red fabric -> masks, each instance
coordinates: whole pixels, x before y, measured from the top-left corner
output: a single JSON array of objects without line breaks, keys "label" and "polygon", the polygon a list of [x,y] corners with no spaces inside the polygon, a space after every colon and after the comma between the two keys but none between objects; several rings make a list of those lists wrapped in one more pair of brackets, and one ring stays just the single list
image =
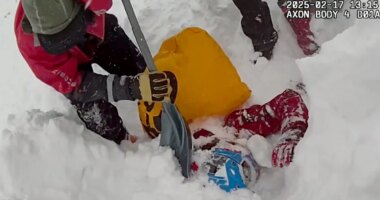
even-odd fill
[{"label": "red fabric", "polygon": [[294,150],[297,145],[299,141],[298,139],[296,140],[286,140],[285,138],[285,140],[279,143],[274,149],[272,153],[272,165],[275,167],[279,167],[281,168],[287,166],[292,162],[294,154]]},{"label": "red fabric", "polygon": [[194,172],[197,172],[199,170],[199,166],[196,162],[192,162],[191,166],[191,170]]},{"label": "red fabric", "polygon": [[[296,35],[298,44],[300,48],[301,48],[305,55],[311,55],[317,51],[318,50],[318,46],[316,42],[314,40],[314,35],[310,29],[310,20],[309,18],[305,19],[291,19],[287,18],[287,19],[293,30]],[[282,6],[281,9],[285,15],[287,13],[289,9],[286,8],[286,6]]]},{"label": "red fabric", "polygon": [[201,137],[210,137],[215,135],[213,133],[209,131],[204,129],[201,129],[199,130],[193,134],[193,138],[196,139],[200,138]]},{"label": "red fabric", "polygon": [[202,142],[197,144],[197,142],[195,142],[194,146],[196,149],[209,150],[211,149],[218,144],[219,140],[215,135],[215,134],[209,131],[204,129],[199,129],[201,130],[197,130],[193,135],[192,134],[194,141],[199,141],[203,138],[207,138],[208,139],[207,141],[202,143]]},{"label": "red fabric", "polygon": [[99,16],[95,16],[95,23],[92,24],[87,26],[87,32],[101,39],[102,40],[104,39],[105,25],[105,15],[103,14]]},{"label": "red fabric", "polygon": [[85,8],[90,10],[94,12],[96,14],[95,19],[95,23],[87,27],[87,32],[92,34],[104,40],[105,14],[104,16],[105,12],[109,10],[111,8],[112,4],[112,0],[80,0],[84,5],[85,3]]},{"label": "red fabric", "polygon": [[[22,26],[22,21],[25,16],[25,13],[20,2],[16,13],[14,26],[18,47],[22,55],[37,78],[38,78],[45,83],[51,86],[59,92],[65,94],[72,92],[76,87],[80,85],[82,77],[81,73],[78,70],[78,65],[84,63],[89,62],[91,58],[88,58],[78,47],[74,47],[64,54],[58,55],[50,55],[41,47],[35,45],[34,37],[33,34],[24,32]],[[92,34],[102,39],[104,38],[104,14],[100,14],[95,17],[95,23],[87,27],[87,32]],[[80,0],[84,3],[90,3],[88,8],[95,12],[101,10],[104,12],[110,8],[112,4],[112,0]]]},{"label": "red fabric", "polygon": [[[275,167],[283,167],[287,166],[292,162],[294,154],[294,149],[307,130],[309,117],[308,110],[301,96],[296,92],[292,90],[286,90],[264,105],[254,105],[248,108],[235,111],[228,115],[225,119],[225,127],[232,127],[236,129],[235,134],[238,138],[242,130],[246,130],[252,134],[258,134],[266,137],[279,132],[282,134],[282,138],[273,150],[272,155],[272,165]],[[219,138],[213,133],[204,129],[200,129],[193,134],[194,142],[194,146],[196,149],[209,150],[218,144],[224,138]]]},{"label": "red fabric", "polygon": [[269,102],[263,105],[254,105],[249,108],[235,111],[225,118],[225,122],[226,126],[234,127],[239,132],[242,130],[247,130],[253,134],[258,134],[266,137],[272,134],[279,132],[284,136],[279,143],[274,149],[272,153],[272,163],[274,167],[283,167],[288,165],[293,161],[294,149],[300,140],[304,135],[308,126],[308,110],[301,97],[298,93],[292,90],[287,90],[276,97]]},{"label": "red fabric", "polygon": [[238,132],[244,129],[247,130],[253,134],[258,134],[265,137],[278,132],[284,133],[290,130],[300,130],[301,132],[305,132],[307,128],[308,112],[307,108],[299,94],[292,90],[287,90],[277,96],[269,102],[263,105],[254,105],[246,109],[238,110],[233,112],[225,118],[225,125],[227,126],[234,127]]},{"label": "red fabric", "polygon": [[112,0],[78,0],[81,2],[84,4],[85,4],[86,8],[91,10],[97,13],[104,11],[104,12],[110,9],[112,5]]}]

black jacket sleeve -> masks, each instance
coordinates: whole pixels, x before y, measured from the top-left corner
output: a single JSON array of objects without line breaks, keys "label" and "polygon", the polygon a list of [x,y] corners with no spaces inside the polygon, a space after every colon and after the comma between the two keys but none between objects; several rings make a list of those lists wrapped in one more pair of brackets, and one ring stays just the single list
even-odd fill
[{"label": "black jacket sleeve", "polygon": [[113,101],[128,100],[134,101],[141,96],[138,87],[139,87],[138,82],[135,77],[131,76],[125,76],[111,75],[107,76],[98,74],[88,71],[84,71],[82,81],[79,87],[77,87],[72,93],[64,95],[69,99],[74,102],[91,102],[99,100]]}]

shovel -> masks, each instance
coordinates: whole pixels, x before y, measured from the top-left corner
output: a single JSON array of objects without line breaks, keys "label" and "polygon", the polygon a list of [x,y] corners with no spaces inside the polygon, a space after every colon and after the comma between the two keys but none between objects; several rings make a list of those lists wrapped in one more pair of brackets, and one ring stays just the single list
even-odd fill
[{"label": "shovel", "polygon": [[[190,172],[192,149],[192,140],[188,125],[180,113],[175,105],[170,103],[163,103],[163,110],[161,118],[161,133],[160,146],[168,146],[173,149],[177,158],[182,169],[182,175],[186,178],[190,177]],[[130,0],[122,0],[125,10],[127,14],[133,30],[136,39],[141,52],[147,64],[148,69],[152,72],[157,70],[155,65],[149,48],[136,17],[132,6]]]}]

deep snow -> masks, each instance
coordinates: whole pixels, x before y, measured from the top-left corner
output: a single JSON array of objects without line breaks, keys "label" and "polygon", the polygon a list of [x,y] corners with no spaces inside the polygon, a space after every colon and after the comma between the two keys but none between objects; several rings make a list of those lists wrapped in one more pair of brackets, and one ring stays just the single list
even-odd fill
[{"label": "deep snow", "polygon": [[[253,91],[253,96],[246,105],[265,102],[286,88],[291,87],[303,79],[307,87],[308,96],[304,95],[310,107],[310,127],[304,139],[297,148],[295,161],[291,167],[283,170],[266,170],[256,188],[257,192],[262,199],[318,200],[323,199],[376,199],[379,195],[380,173],[379,148],[380,140],[378,120],[380,116],[380,108],[377,104],[380,100],[380,69],[376,66],[380,61],[380,28],[378,20],[319,20],[313,22],[312,27],[322,47],[321,53],[312,57],[304,58],[286,21],[282,16],[274,1],[269,2],[276,28],[281,35],[271,62],[261,58],[255,66],[251,63],[253,55],[249,39],[245,37],[240,28],[240,13],[234,6],[231,0],[192,0],[132,0],[152,51],[156,53],[163,40],[189,26],[200,26],[211,33],[230,57],[243,79]],[[89,199],[133,199],[137,200],[148,199],[260,199],[250,192],[243,190],[228,195],[212,185],[202,186],[207,182],[205,177],[197,177],[184,181],[170,150],[158,147],[158,141],[143,140],[137,145],[125,143],[120,147],[89,132],[82,126],[68,102],[60,95],[36,79],[18,53],[13,32],[13,18],[19,0],[0,1],[0,58],[3,70],[0,74],[0,175],[0,200]],[[119,107],[128,129],[138,135],[143,136],[137,117],[135,102],[120,102]],[[112,10],[131,36],[130,29],[120,2],[115,0]],[[206,126],[220,131],[218,119],[202,119],[191,127]]]}]

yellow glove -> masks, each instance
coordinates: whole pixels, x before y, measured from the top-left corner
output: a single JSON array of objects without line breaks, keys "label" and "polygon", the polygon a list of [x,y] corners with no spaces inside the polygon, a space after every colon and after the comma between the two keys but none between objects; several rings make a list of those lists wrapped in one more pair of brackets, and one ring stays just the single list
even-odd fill
[{"label": "yellow glove", "polygon": [[137,99],[149,102],[170,102],[174,103],[177,92],[177,82],[174,74],[168,71],[162,72],[150,72],[144,71],[146,72],[136,75],[135,79],[138,83],[138,88],[139,92],[135,92],[141,95],[137,95]]}]

